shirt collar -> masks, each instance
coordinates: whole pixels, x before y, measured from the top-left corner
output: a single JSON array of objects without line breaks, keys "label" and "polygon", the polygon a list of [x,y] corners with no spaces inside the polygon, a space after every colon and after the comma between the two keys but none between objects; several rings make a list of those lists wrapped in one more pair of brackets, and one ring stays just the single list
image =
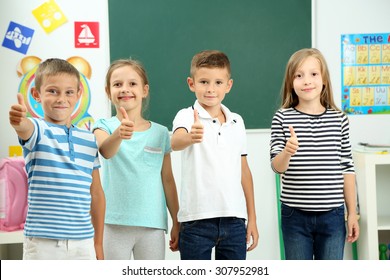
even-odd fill
[{"label": "shirt collar", "polygon": [[[193,106],[192,105],[193,109],[197,109],[198,113],[201,118],[208,119],[212,119],[212,118],[208,112],[199,104],[198,100],[196,100]],[[233,119],[233,115],[232,113],[225,105],[221,104],[221,106],[222,110],[225,115],[226,119],[226,123],[230,123],[232,122],[236,123],[238,121],[235,119]]]}]

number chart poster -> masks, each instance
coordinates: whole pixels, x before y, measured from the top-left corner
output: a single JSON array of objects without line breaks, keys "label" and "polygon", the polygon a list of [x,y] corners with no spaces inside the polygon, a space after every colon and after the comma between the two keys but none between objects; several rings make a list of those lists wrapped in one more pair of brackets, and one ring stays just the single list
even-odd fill
[{"label": "number chart poster", "polygon": [[390,114],[390,33],[383,33],[381,34],[350,34],[341,36],[342,92],[342,108],[345,113],[350,114]]}]

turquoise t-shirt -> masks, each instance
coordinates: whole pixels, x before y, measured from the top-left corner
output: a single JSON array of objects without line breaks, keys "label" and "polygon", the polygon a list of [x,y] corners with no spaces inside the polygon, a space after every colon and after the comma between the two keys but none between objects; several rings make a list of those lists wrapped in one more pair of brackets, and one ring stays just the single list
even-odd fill
[{"label": "turquoise t-shirt", "polygon": [[[151,122],[151,126],[148,130],[140,132],[134,132],[131,139],[122,141],[121,145],[116,155],[109,159],[102,158],[102,183],[106,198],[106,212],[105,223],[119,225],[148,227],[167,230],[167,209],[161,174],[162,165],[165,154],[171,152],[170,139],[168,129],[164,126]],[[101,129],[110,134],[121,124],[117,117],[112,118],[98,120],[95,124],[93,129]]]}]

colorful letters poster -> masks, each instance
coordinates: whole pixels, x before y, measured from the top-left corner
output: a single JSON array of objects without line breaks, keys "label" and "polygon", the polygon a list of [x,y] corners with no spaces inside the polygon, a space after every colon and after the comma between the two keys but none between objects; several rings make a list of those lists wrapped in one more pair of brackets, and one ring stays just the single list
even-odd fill
[{"label": "colorful letters poster", "polygon": [[342,110],[348,114],[390,114],[390,33],[382,33],[380,34],[350,34],[341,36],[342,96]]}]

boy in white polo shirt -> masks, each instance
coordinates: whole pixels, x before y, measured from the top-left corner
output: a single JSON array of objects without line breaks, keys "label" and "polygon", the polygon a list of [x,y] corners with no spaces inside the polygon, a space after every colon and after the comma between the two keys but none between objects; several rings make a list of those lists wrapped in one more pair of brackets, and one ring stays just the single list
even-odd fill
[{"label": "boy in white polo shirt", "polygon": [[246,260],[246,252],[254,249],[257,245],[258,240],[252,175],[247,160],[245,125],[240,115],[233,113],[221,103],[233,84],[231,77],[230,64],[228,57],[222,51],[208,50],[197,54],[192,58],[190,76],[187,80],[190,90],[195,93],[197,99],[193,106],[180,110],[173,121],[173,135],[171,140],[172,150],[182,151],[182,171],[180,205],[178,219],[181,224],[179,240],[179,249],[182,260],[211,259],[211,251],[215,246],[215,259],[220,260]]}]

